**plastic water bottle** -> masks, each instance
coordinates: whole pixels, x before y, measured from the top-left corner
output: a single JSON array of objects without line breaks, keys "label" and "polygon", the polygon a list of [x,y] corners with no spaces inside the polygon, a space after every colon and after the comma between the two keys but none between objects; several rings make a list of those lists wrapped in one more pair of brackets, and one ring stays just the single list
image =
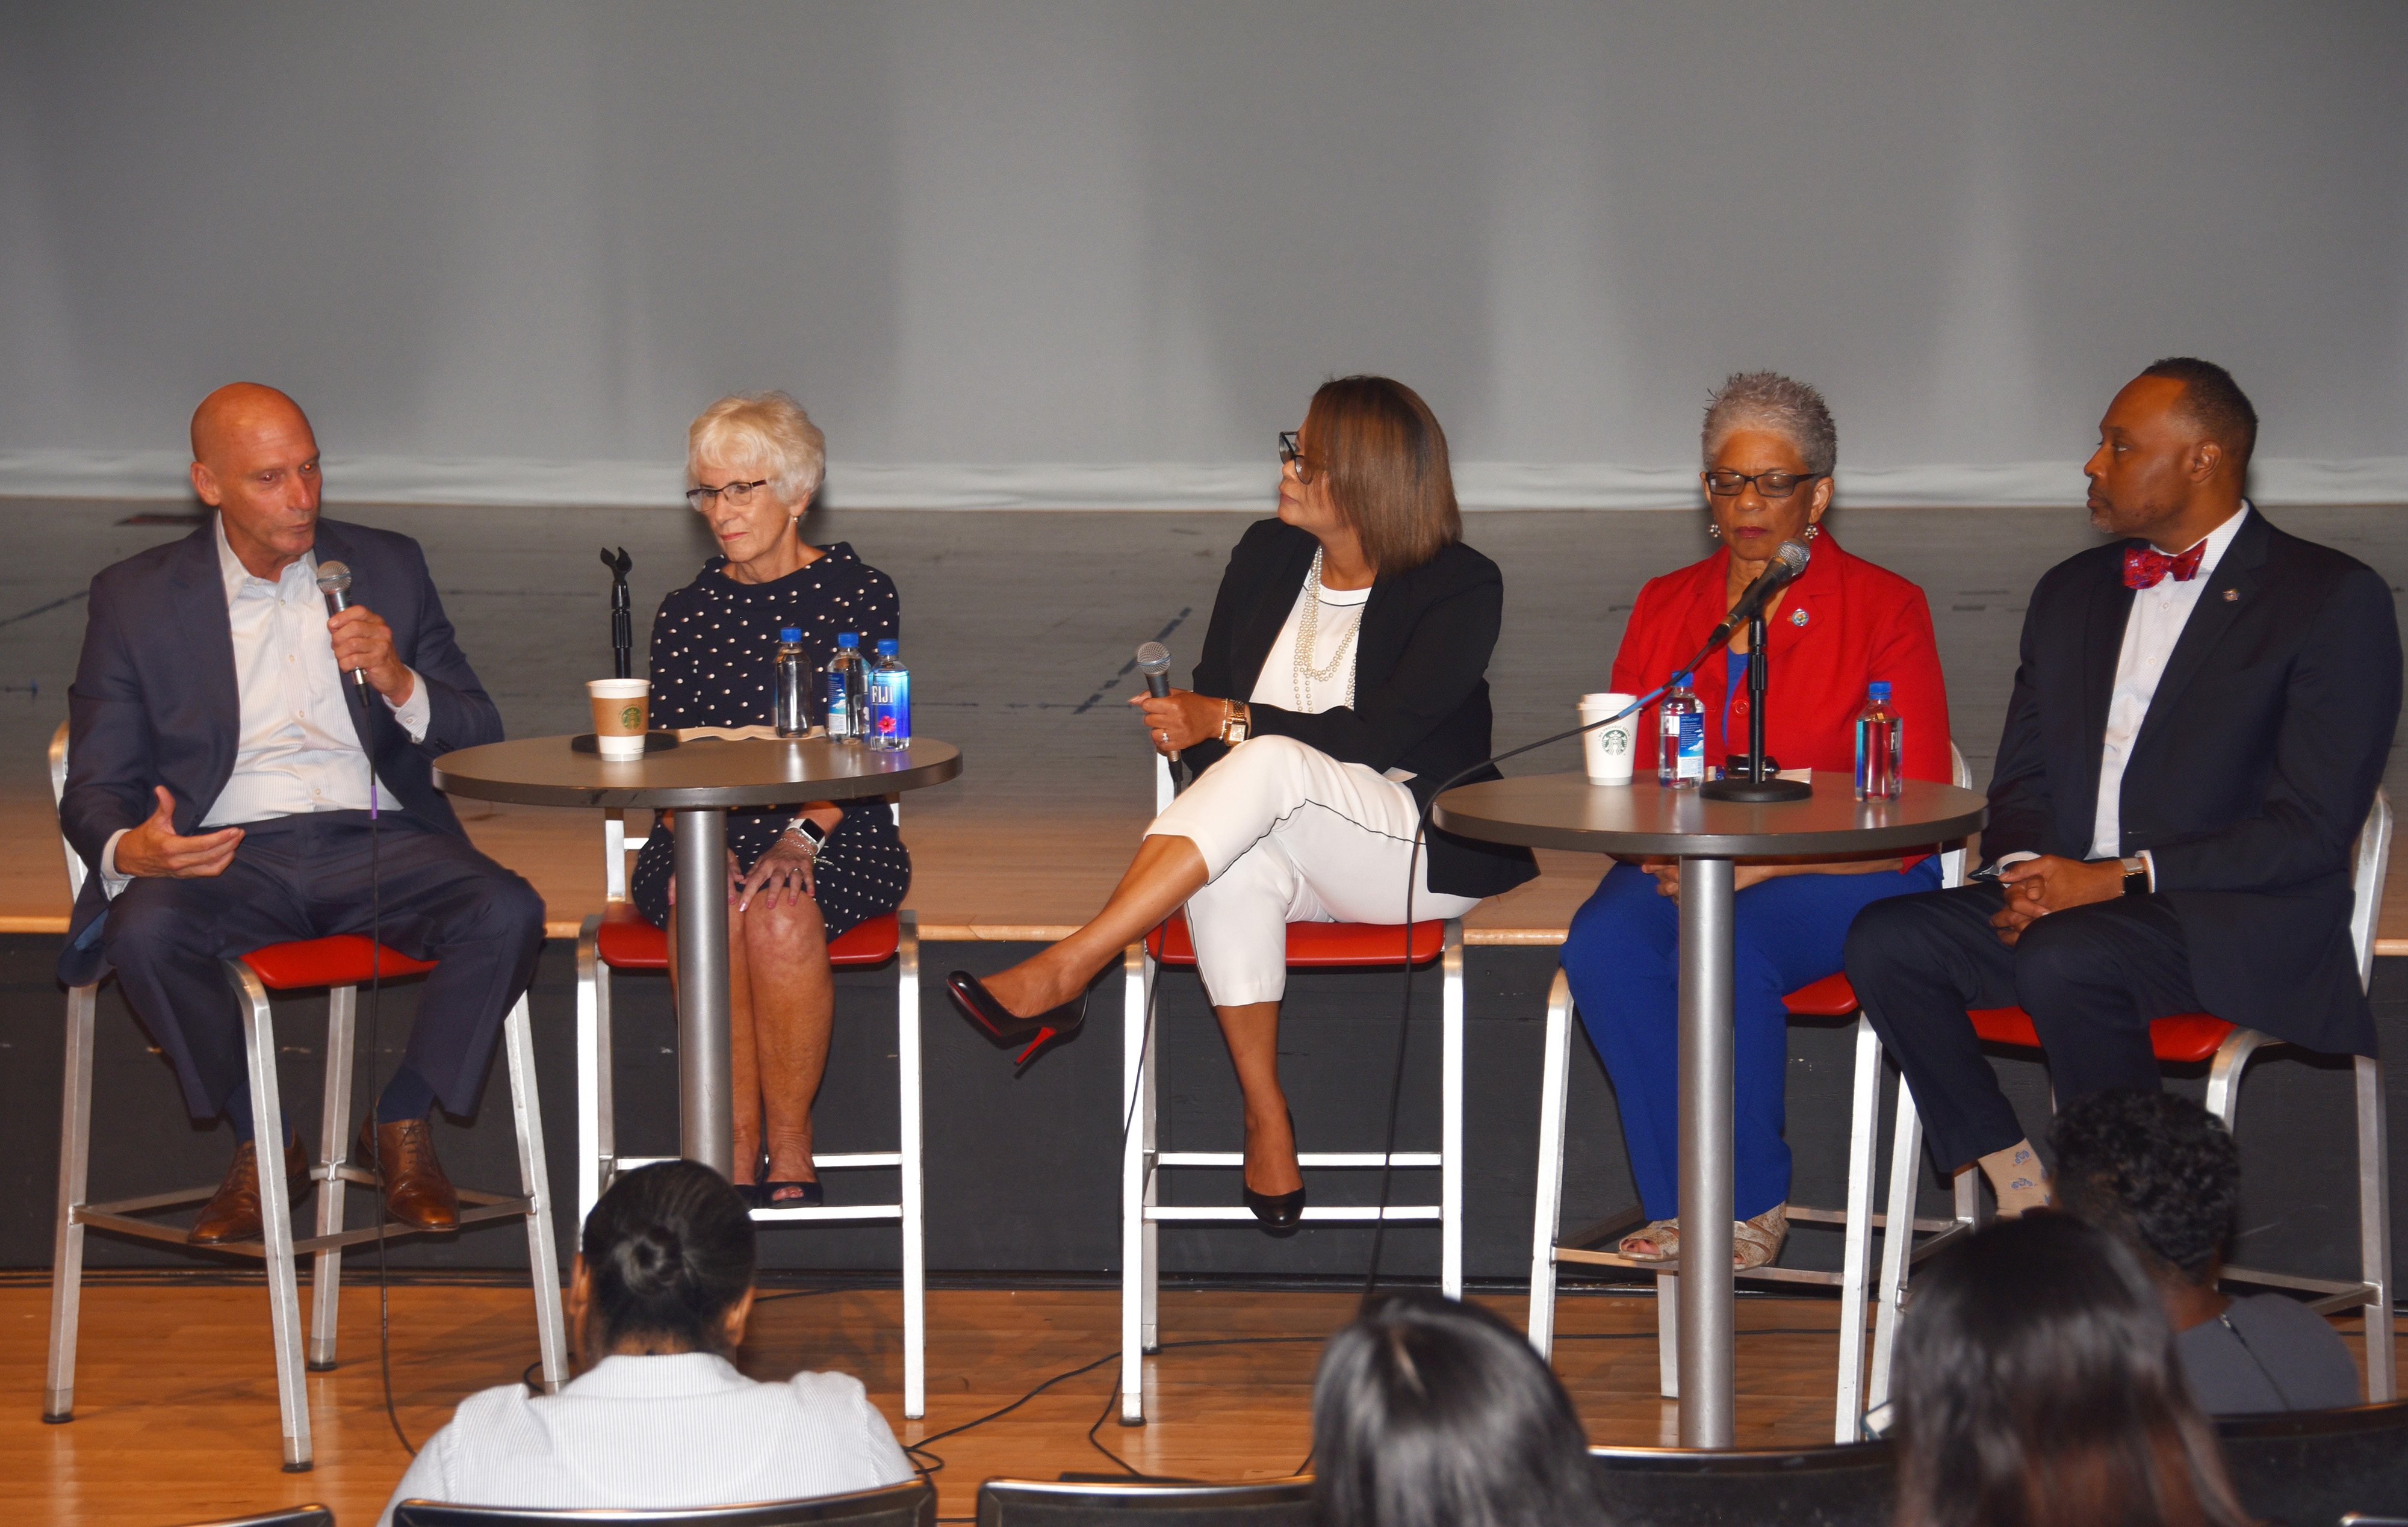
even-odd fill
[{"label": "plastic water bottle", "polygon": [[858,633],[839,633],[837,651],[827,665],[824,681],[824,722],[828,735],[833,739],[858,740],[865,735],[867,701],[866,668],[859,648]]},{"label": "plastic water bottle", "polygon": [[1891,683],[1875,680],[1869,685],[1869,699],[1856,721],[1855,797],[1859,800],[1898,798],[1901,792],[1902,721],[1891,704]]},{"label": "plastic water bottle", "polygon": [[868,671],[868,745],[882,750],[899,750],[908,747],[910,736],[910,673],[898,656],[897,640],[887,638],[876,642],[876,656]]},{"label": "plastic water bottle", "polygon": [[813,668],[801,644],[802,633],[799,627],[781,627],[775,661],[774,727],[780,737],[798,737],[808,733],[811,725],[809,700],[809,679]]},{"label": "plastic water bottle", "polygon": [[1659,784],[1670,788],[1695,789],[1703,782],[1705,773],[1704,703],[1688,688],[1689,673],[1676,674],[1659,706]]}]

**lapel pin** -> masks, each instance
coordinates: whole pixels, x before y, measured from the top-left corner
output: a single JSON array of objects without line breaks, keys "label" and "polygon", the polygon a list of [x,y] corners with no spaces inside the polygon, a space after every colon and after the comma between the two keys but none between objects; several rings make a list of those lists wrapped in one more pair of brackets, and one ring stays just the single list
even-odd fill
[{"label": "lapel pin", "polygon": [[2222,592],[2223,599],[2227,602],[2238,602],[2239,596],[2237,589],[2229,588]]},{"label": "lapel pin", "polygon": [[1809,614],[1803,607],[1793,610],[1790,617],[1791,624],[1799,627],[1803,627],[1809,623]]}]

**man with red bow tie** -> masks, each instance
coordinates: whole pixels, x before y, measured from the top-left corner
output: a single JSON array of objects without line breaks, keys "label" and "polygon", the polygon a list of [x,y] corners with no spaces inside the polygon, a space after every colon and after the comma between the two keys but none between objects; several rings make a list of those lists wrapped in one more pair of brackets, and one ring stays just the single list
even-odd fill
[{"label": "man with red bow tie", "polygon": [[1950,1169],[1978,1159],[2008,1214],[2045,1203],[2044,1174],[1966,1018],[1967,1009],[2023,1006],[2046,1049],[2057,1103],[2107,1089],[2158,1086],[2147,1024],[2169,1014],[2200,1010],[2322,1052],[2372,1054],[2376,1041],[2349,931],[2351,848],[2380,779],[2401,706],[2402,657],[2388,582],[2355,559],[2280,532],[2242,496],[2258,417],[2223,367],[2183,357],[2154,364],[2115,395],[2086,468],[2093,526],[2127,540],[2077,554],[2046,573],[2030,599],[1981,845],[1994,880],[1870,905],[1851,926],[1844,963],[1862,1005],[1911,1083],[1936,1160]]}]

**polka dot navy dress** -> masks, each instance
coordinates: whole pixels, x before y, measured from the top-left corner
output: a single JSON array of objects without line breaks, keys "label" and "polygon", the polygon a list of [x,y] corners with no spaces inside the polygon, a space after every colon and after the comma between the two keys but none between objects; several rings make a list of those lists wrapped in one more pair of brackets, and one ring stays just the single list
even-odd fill
[{"label": "polka dot navy dress", "polygon": [[[738,583],[724,575],[724,557],[711,558],[691,584],[666,596],[656,616],[649,649],[653,726],[664,727],[772,725],[775,656],[781,627],[800,627],[803,646],[823,673],[842,632],[857,632],[865,656],[881,638],[899,639],[898,599],[891,578],[861,562],[848,544],[838,543],[796,573],[766,584]],[[821,850],[814,871],[815,894],[829,938],[899,906],[910,883],[910,862],[885,800],[847,803],[844,816]],[[675,839],[656,832],[638,854],[628,887],[636,906],[656,925],[666,925]],[[727,844],[747,874],[798,812],[799,802],[790,806],[728,812]],[[814,684],[813,721],[819,721],[824,690]]]}]

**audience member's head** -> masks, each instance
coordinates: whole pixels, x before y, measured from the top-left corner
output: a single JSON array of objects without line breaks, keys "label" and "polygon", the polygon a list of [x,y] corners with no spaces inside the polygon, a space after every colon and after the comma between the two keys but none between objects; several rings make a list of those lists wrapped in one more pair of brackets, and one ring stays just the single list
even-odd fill
[{"label": "audience member's head", "polygon": [[1525,1338],[1485,1309],[1425,1292],[1383,1297],[1330,1340],[1320,1364],[1312,1405],[1316,1486],[1326,1527],[1558,1527],[1605,1523],[1584,1433],[1562,1388]]},{"label": "audience member's head", "polygon": [[2156,1293],[2132,1253],[2116,1238],[2062,1214],[2040,1213],[1983,1231],[1916,1276],[1900,1341],[1892,1433],[1899,1456],[1899,1521],[1903,1527],[2054,1527],[2110,1522],[2134,1527],[2236,1527],[2245,1520],[2232,1493],[2211,1423],[2195,1406],[2183,1382],[2172,1333]]},{"label": "audience member's head", "polygon": [[2119,1236],[2138,1253],[2144,1268],[2161,1284],[2212,1289],[2239,1209],[2240,1166],[2235,1141],[2218,1120],[2196,1103],[2170,1092],[2117,1089],[2086,1096],[2064,1107],[2051,1126],[2050,1142],[2056,1162],[2052,1200],[2058,1210]]},{"label": "audience member's head", "polygon": [[756,1241],[748,1208],[727,1181],[708,1167],[687,1160],[650,1164],[619,1177],[588,1215],[570,1291],[567,1316],[588,1363],[607,1356],[705,1351],[731,1357],[739,1344],[752,1302]]}]

